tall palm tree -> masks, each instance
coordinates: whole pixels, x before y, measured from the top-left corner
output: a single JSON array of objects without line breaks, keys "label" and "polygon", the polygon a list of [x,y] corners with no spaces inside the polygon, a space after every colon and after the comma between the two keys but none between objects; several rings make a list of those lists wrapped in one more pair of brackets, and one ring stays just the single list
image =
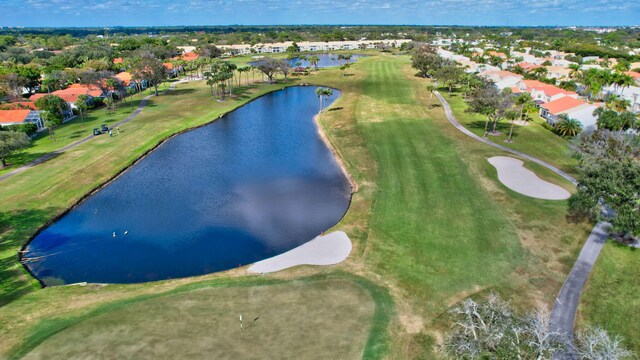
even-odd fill
[{"label": "tall palm tree", "polygon": [[315,91],[320,100],[320,112],[322,112],[324,108],[324,98],[327,98],[333,95],[333,90],[329,88],[317,88],[316,91]]},{"label": "tall palm tree", "polygon": [[511,121],[510,130],[508,137],[509,138],[505,141],[511,144],[512,140],[514,127],[515,127],[515,123],[516,119],[518,119],[522,117],[521,112],[520,110],[520,113],[517,111],[511,110],[507,112],[506,111],[505,117],[509,120]]},{"label": "tall palm tree", "polygon": [[570,79],[575,80],[579,80],[582,76],[582,72],[579,64],[570,64],[569,67],[570,71],[568,75]]}]

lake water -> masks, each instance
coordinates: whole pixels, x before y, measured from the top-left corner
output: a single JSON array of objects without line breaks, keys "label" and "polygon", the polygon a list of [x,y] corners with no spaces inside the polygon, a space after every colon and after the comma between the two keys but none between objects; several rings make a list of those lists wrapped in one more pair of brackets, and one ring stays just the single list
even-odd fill
[{"label": "lake water", "polygon": [[[338,61],[338,54],[328,54],[318,54],[306,55],[308,56],[312,56],[314,55],[319,57],[318,68],[334,67],[339,65],[344,64],[345,60]],[[313,67],[308,61],[297,58],[293,58],[288,61],[294,68],[297,62],[301,62],[301,67]],[[357,54],[353,54],[349,62],[353,63],[359,58],[364,57],[364,55]],[[253,65],[257,64],[257,61],[249,63]]]},{"label": "lake water", "polygon": [[[25,257],[33,259],[28,265],[34,275],[48,285],[82,282],[111,283],[131,283],[192,276],[230,269],[283,253],[310,240],[339,221],[348,208],[351,192],[349,183],[318,133],[312,117],[319,112],[319,102],[314,87],[293,87],[264,96],[208,125],[177,136],[167,141],[130,169],[40,233],[29,245]],[[333,102],[340,94],[335,90],[328,102]]]}]

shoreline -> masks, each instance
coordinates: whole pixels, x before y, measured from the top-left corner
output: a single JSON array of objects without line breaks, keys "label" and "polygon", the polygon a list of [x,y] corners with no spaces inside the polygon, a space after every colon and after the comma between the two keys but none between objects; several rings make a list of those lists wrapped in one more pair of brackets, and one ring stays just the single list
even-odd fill
[{"label": "shoreline", "polygon": [[[29,276],[38,282],[41,288],[47,287],[42,280],[35,276],[31,270],[23,260],[28,247],[33,240],[43,231],[57,221],[81,204],[90,197],[110,184],[135,165],[141,161],[160,146],[174,137],[193,130],[209,125],[241,107],[262,97],[291,87],[303,85],[295,83],[286,84],[281,88],[274,89],[258,96],[245,103],[239,105],[229,110],[224,112],[217,117],[202,124],[178,131],[162,139],[150,148],[146,150],[131,162],[118,171],[113,175],[93,188],[83,195],[71,205],[59,214],[51,218],[38,228],[20,248],[17,253],[18,261]],[[323,113],[319,111],[312,119],[316,126],[319,135],[333,155],[334,159],[349,182],[351,188],[351,192],[347,209],[337,222],[332,227],[325,230],[329,230],[339,223],[343,219],[351,205],[353,195],[357,190],[357,185],[350,175],[337,151],[334,148],[318,121],[318,116]]]}]

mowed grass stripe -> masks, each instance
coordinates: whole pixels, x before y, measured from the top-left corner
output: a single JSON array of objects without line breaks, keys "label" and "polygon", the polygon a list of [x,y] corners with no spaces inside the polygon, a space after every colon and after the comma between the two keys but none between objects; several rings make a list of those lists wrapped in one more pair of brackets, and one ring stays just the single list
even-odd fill
[{"label": "mowed grass stripe", "polygon": [[381,122],[368,122],[366,109],[372,107],[368,104],[360,104],[359,123],[372,153],[378,164],[378,190],[375,209],[372,215],[368,259],[382,272],[395,278],[401,288],[414,294],[421,303],[431,304],[432,311],[441,311],[447,299],[470,290],[495,286],[507,280],[523,255],[515,229],[480,185],[471,175],[466,165],[461,159],[452,140],[443,134],[416,99],[414,92],[423,91],[404,78],[403,66],[408,66],[399,60],[366,63],[368,78],[364,83],[364,101],[385,102],[383,107],[374,104],[375,109],[384,108],[386,112],[376,114]]}]

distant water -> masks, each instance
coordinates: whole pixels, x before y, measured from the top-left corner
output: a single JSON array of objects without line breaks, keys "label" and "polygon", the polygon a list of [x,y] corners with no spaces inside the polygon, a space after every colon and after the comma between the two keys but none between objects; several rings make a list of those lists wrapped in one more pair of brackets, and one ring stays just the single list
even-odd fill
[{"label": "distant water", "polygon": [[[345,60],[338,60],[338,54],[314,54],[307,56],[312,56],[314,55],[319,57],[318,68],[323,68],[339,66],[345,63]],[[313,67],[307,60],[302,60],[296,57],[287,61],[294,67],[298,65],[295,65],[300,61],[302,67]],[[356,61],[360,58],[366,55],[353,54],[349,62],[352,63]],[[250,64],[254,65],[258,63],[258,61],[255,61],[250,63]]]},{"label": "distant water", "polygon": [[[350,185],[323,141],[319,138],[313,117],[320,109],[314,87],[294,87],[261,97],[209,125],[179,135],[167,141],[138,163],[38,235],[28,247],[26,257],[36,259],[28,264],[34,275],[48,285],[82,282],[113,283],[132,283],[199,275],[233,268],[283,253],[310,240],[339,221],[348,208],[350,196]],[[335,90],[331,102],[340,95]]]}]

